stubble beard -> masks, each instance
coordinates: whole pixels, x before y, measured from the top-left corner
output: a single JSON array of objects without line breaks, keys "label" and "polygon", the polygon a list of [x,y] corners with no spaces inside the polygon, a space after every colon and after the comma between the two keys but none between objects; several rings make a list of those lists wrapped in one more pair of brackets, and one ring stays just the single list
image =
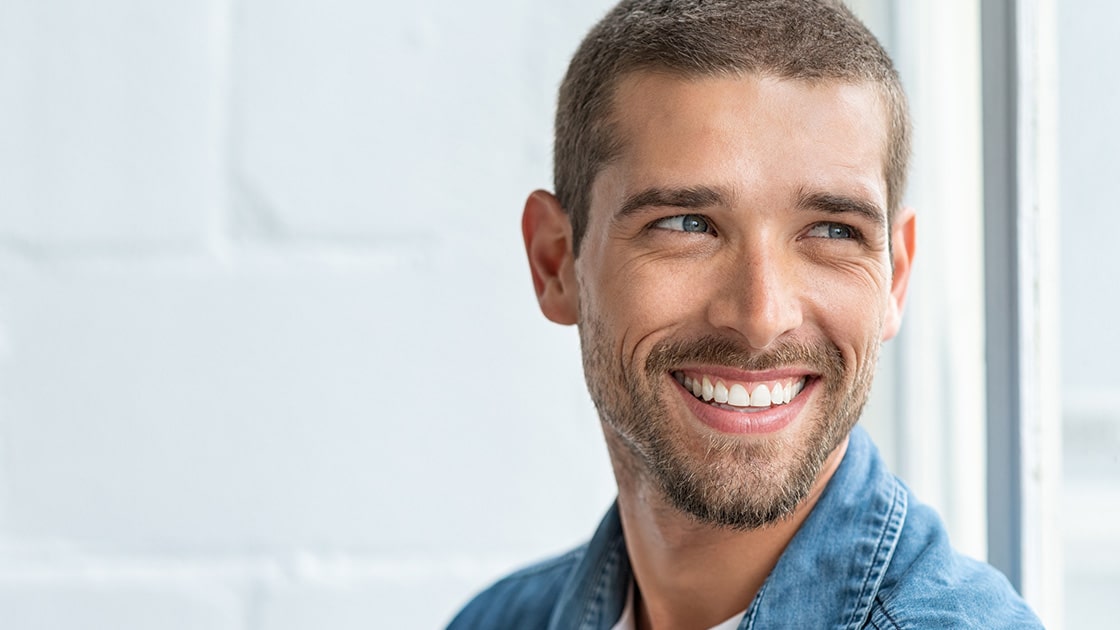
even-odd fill
[{"label": "stubble beard", "polygon": [[[686,341],[661,341],[651,349],[643,367],[627,364],[622,356],[610,353],[618,344],[607,336],[601,322],[584,312],[579,328],[585,376],[591,396],[607,432],[613,432],[627,452],[612,454],[629,473],[654,483],[673,507],[702,523],[738,530],[759,529],[787,517],[808,496],[829,454],[841,443],[858,420],[869,394],[879,347],[877,343],[868,348],[867,361],[851,374],[838,347],[827,342],[815,345],[784,343],[762,354],[750,352],[728,338],[707,337]],[[818,373],[822,386],[814,415],[794,421],[807,424],[799,438],[788,432],[762,440],[748,442],[735,436],[708,432],[705,443],[697,444],[697,431],[670,417],[663,384],[671,368],[687,364],[723,365],[756,372],[797,364]]]}]

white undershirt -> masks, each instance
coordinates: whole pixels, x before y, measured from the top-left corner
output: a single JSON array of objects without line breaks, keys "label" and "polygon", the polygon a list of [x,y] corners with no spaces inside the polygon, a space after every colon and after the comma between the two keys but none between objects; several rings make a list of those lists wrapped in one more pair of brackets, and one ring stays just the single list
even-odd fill
[{"label": "white undershirt", "polygon": [[[627,601],[624,609],[619,619],[610,630],[636,630],[634,603],[634,586],[631,580],[628,592]],[[741,612],[709,629],[710,630],[736,630],[745,616],[746,610]]]}]

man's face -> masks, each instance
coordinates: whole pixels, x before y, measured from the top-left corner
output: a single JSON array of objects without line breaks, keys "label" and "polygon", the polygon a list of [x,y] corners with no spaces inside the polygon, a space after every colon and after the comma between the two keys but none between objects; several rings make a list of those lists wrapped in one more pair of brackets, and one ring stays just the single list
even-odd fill
[{"label": "man's face", "polygon": [[[912,215],[905,213],[896,220],[893,256],[890,245],[883,162],[886,139],[885,111],[875,91],[868,86],[831,82],[811,83],[755,76],[689,79],[644,72],[621,81],[613,107],[624,149],[595,179],[587,232],[574,268],[580,333],[587,384],[601,416],[615,463],[657,484],[675,506],[706,522],[752,529],[786,516],[806,497],[826,460],[844,440],[866,401],[881,342],[897,331],[913,240]],[[892,263],[904,269],[892,275]]]}]

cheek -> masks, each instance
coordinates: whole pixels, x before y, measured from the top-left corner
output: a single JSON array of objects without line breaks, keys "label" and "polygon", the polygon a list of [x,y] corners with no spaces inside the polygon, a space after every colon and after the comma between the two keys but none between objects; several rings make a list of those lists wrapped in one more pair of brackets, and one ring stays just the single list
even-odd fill
[{"label": "cheek", "polygon": [[890,294],[889,278],[877,270],[854,266],[849,268],[836,268],[823,272],[818,271],[814,281],[807,285],[812,297],[805,302],[813,310],[812,317],[827,335],[843,350],[850,349],[862,355],[870,344],[878,344],[881,340],[888,310]]},{"label": "cheek", "polygon": [[679,327],[691,325],[701,318],[708,300],[707,287],[689,274],[687,265],[649,258],[633,260],[613,268],[613,272],[598,274],[593,284],[595,296],[588,296],[594,301],[589,305],[612,330],[612,335],[619,340],[628,353],[641,352],[642,347],[653,344],[665,334]]}]

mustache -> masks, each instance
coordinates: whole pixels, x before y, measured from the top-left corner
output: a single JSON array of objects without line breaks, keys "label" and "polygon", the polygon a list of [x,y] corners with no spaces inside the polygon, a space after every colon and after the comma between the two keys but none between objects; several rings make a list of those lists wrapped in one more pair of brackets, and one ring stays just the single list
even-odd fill
[{"label": "mustache", "polygon": [[845,365],[843,356],[838,347],[831,343],[810,344],[794,341],[786,341],[764,351],[753,351],[741,343],[725,337],[706,336],[691,340],[666,340],[658,343],[651,351],[646,362],[646,372],[652,378],[685,364],[696,363],[725,366],[748,371],[764,371],[795,365],[806,367],[833,382],[844,373]]}]

